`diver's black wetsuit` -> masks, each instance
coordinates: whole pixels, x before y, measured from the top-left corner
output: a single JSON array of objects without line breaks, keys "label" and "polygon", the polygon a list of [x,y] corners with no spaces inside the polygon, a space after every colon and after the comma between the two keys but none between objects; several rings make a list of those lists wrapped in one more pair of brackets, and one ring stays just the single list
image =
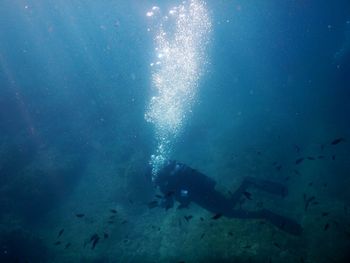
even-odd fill
[{"label": "diver's black wetsuit", "polygon": [[190,202],[194,202],[203,208],[215,214],[219,213],[226,217],[235,218],[246,218],[263,219],[267,220],[282,230],[295,235],[300,235],[302,231],[301,226],[296,222],[290,219],[274,213],[265,209],[254,211],[248,211],[241,209],[233,209],[248,187],[252,186],[270,193],[285,196],[287,193],[287,188],[281,184],[253,178],[246,177],[243,182],[236,192],[232,194],[231,198],[227,198],[219,192],[215,190],[215,186],[216,182],[212,179],[201,173],[181,163],[174,161],[168,161],[158,173],[156,178],[155,183],[164,195],[163,202],[163,206],[167,208],[173,207],[174,199],[180,203],[180,207],[187,207]]}]

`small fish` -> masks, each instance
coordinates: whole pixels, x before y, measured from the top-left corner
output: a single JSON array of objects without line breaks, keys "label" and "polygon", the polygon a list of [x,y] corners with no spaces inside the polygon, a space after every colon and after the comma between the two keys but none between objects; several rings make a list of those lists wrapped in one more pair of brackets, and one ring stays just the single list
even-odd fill
[{"label": "small fish", "polygon": [[57,237],[57,238],[61,237],[64,231],[64,229],[61,229],[58,234]]},{"label": "small fish", "polygon": [[311,187],[313,184],[313,182],[311,182],[307,185]]},{"label": "small fish", "polygon": [[117,216],[114,215],[112,215],[108,218],[112,220],[113,219]]},{"label": "small fish", "polygon": [[336,155],[332,155],[332,160],[335,160],[336,159]]},{"label": "small fish", "polygon": [[104,239],[107,239],[109,236],[109,234],[104,232]]},{"label": "small fish", "polygon": [[200,237],[200,240],[204,238],[205,234],[204,232]]},{"label": "small fish", "polygon": [[325,146],[326,145],[322,144],[320,146],[322,152],[324,150]]},{"label": "small fish", "polygon": [[322,218],[323,217],[327,216],[331,213],[327,212],[323,212],[322,214]]},{"label": "small fish", "polygon": [[299,164],[303,162],[304,160],[304,158],[298,158],[297,160],[296,158],[295,164]]},{"label": "small fish", "polygon": [[175,194],[175,191],[170,191],[166,193],[165,196],[165,197],[169,197]]},{"label": "small fish", "polygon": [[56,246],[60,245],[61,243],[61,241],[57,241],[53,244]]},{"label": "small fish", "polygon": [[199,218],[201,219],[199,220],[204,221],[204,218],[202,217]]},{"label": "small fish", "polygon": [[244,249],[249,249],[253,246],[249,245],[247,245],[242,248]]},{"label": "small fish", "polygon": [[307,198],[306,194],[304,194],[304,209],[306,212],[311,202],[313,202],[315,200],[315,196],[310,196],[312,197]]},{"label": "small fish", "polygon": [[158,202],[156,201],[152,201],[147,204],[147,205],[149,209],[152,209],[158,206]]},{"label": "small fish", "polygon": [[308,156],[307,159],[310,160],[315,160],[315,158],[311,156]]},{"label": "small fish", "polygon": [[300,147],[299,146],[295,144],[294,146],[295,148],[297,153],[300,153]]},{"label": "small fish", "polygon": [[229,236],[233,236],[233,234],[231,231],[229,232],[228,233]]},{"label": "small fish", "polygon": [[277,161],[275,161],[275,163],[274,161],[272,165],[275,166],[277,165]]},{"label": "small fish", "polygon": [[273,242],[274,246],[275,246],[280,249],[283,249],[281,247],[277,242]]},{"label": "small fish", "polygon": [[75,217],[81,218],[85,216],[84,214],[80,213],[79,213],[75,215],[77,216]]},{"label": "small fish", "polygon": [[123,224],[125,224],[129,221],[125,220],[124,220],[120,223]]},{"label": "small fish", "polygon": [[246,191],[244,191],[243,194],[247,199],[252,200],[252,194]]},{"label": "small fish", "polygon": [[106,222],[109,224],[114,224],[114,221],[110,220]]},{"label": "small fish", "polygon": [[331,143],[332,145],[336,145],[342,142],[343,142],[347,141],[343,138],[336,138],[338,139],[334,139]]},{"label": "small fish", "polygon": [[220,213],[215,214],[212,218],[212,219],[216,220],[220,218],[221,216],[222,218],[222,214]]},{"label": "small fish", "polygon": [[338,228],[339,224],[336,220],[332,220],[332,221]]},{"label": "small fish", "polygon": [[328,224],[327,222],[326,225],[324,227],[324,231],[326,231],[330,226],[329,222]]},{"label": "small fish", "polygon": [[303,257],[301,257],[300,260],[301,263],[305,263],[305,261]]},{"label": "small fish", "polygon": [[161,195],[157,194],[156,193],[155,197],[161,199],[163,198]]},{"label": "small fish", "polygon": [[320,155],[316,157],[319,159],[324,159],[326,157],[322,155]]},{"label": "small fish", "polygon": [[90,242],[99,237],[97,233],[93,234],[90,238]]},{"label": "small fish", "polygon": [[115,209],[110,209],[110,212],[116,214],[117,212],[117,210]]},{"label": "small fish", "polygon": [[96,233],[94,234],[90,237],[90,242],[88,243],[92,243],[91,249],[94,249],[98,242],[99,242],[100,238],[98,234]]},{"label": "small fish", "polygon": [[85,248],[86,246],[89,242],[89,240],[85,240],[84,243],[83,247]]},{"label": "small fish", "polygon": [[283,168],[281,167],[283,166],[279,165],[277,167],[276,165],[276,170],[279,171]]},{"label": "small fish", "polygon": [[344,232],[346,236],[350,238],[350,231],[346,231]]},{"label": "small fish", "polygon": [[262,201],[260,201],[256,203],[256,207],[258,208],[262,208],[264,205]]},{"label": "small fish", "polygon": [[65,249],[68,249],[71,245],[71,243],[68,243],[65,245]]},{"label": "small fish", "polygon": [[293,171],[296,175],[300,175],[300,172],[299,171],[294,169]]},{"label": "small fish", "polygon": [[191,215],[187,216],[184,216],[185,220],[188,222],[190,222],[188,221],[194,217]]},{"label": "small fish", "polygon": [[91,249],[93,250],[96,246],[100,239],[100,237],[98,236],[92,241],[92,245]]},{"label": "small fish", "polygon": [[287,181],[290,179],[290,176],[287,176],[284,178],[286,182]]}]

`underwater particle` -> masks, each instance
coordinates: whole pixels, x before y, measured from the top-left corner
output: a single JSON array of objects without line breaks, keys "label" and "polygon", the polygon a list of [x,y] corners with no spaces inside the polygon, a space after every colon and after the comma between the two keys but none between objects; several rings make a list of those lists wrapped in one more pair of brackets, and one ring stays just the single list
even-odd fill
[{"label": "underwater particle", "polygon": [[297,153],[300,153],[301,148],[297,145],[295,144],[294,143],[294,147]]},{"label": "underwater particle", "polygon": [[147,204],[147,205],[149,209],[152,209],[158,206],[158,202],[156,201],[152,201]]},{"label": "underwater particle", "polygon": [[155,14],[151,11],[148,11],[146,14],[147,17],[151,17]]}]

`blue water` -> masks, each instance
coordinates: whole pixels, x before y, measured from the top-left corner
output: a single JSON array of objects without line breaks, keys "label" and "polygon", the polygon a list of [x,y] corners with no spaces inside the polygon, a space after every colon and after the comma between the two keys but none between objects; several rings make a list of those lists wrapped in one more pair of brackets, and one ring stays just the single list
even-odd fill
[{"label": "blue water", "polygon": [[[281,199],[251,189],[252,200],[242,200],[243,207],[253,210],[262,205],[297,221],[303,226],[302,236],[292,236],[261,220],[222,218],[213,221],[211,213],[192,203],[188,209],[149,209],[147,204],[156,199],[157,190],[146,172],[158,143],[154,125],[145,120],[151,98],[155,93],[151,78],[155,71],[150,65],[156,57],[153,26],[146,14],[155,5],[165,12],[183,1],[77,1],[43,1],[1,0],[0,8],[0,262],[308,262],[349,262],[350,232],[350,160],[350,2],[345,0],[332,1],[300,0],[276,1],[205,1],[211,24],[210,40],[205,48],[206,64],[198,81],[193,103],[188,107],[180,130],[172,140],[168,157],[182,162],[202,172],[217,182],[216,189],[222,193],[235,190],[246,175],[283,183],[288,187],[289,195]],[[93,249],[91,239],[95,233],[100,238]],[[305,199],[312,198],[311,204],[305,210]],[[342,137],[340,144],[331,143]],[[305,158],[297,165],[298,158]]]}]

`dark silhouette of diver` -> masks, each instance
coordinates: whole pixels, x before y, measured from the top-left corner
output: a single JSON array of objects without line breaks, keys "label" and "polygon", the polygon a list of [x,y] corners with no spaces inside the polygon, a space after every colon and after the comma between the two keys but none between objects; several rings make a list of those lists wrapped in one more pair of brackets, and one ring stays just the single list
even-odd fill
[{"label": "dark silhouette of diver", "polygon": [[274,213],[266,209],[254,211],[247,211],[240,208],[234,209],[235,205],[239,202],[242,195],[247,195],[246,191],[248,187],[253,187],[274,194],[279,195],[283,197],[287,195],[287,189],[284,185],[274,182],[248,177],[245,178],[237,190],[228,198],[219,192],[215,190],[216,182],[212,179],[196,170],[184,164],[174,161],[167,161],[163,167],[158,173],[154,181],[164,196],[161,205],[167,209],[173,207],[175,199],[180,203],[179,209],[188,206],[192,202],[215,214],[231,218],[254,219],[263,219],[268,221],[280,229],[294,235],[300,235],[302,231],[300,224],[286,217]]}]

